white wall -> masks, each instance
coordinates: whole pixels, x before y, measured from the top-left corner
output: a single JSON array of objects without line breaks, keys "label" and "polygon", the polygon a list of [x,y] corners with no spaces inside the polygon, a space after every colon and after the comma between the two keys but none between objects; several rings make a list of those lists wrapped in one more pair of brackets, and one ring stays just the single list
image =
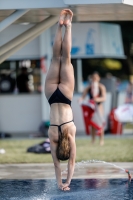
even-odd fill
[{"label": "white wall", "polygon": [[[38,37],[32,41],[22,48],[9,58],[7,59],[9,60],[14,59],[18,60],[16,59],[21,59],[36,58],[40,58],[40,50],[39,37]],[[11,25],[1,32],[0,33],[0,46],[1,46],[8,42],[14,38],[27,30],[33,26],[34,25],[24,25],[18,24],[14,24],[12,25]]]},{"label": "white wall", "polygon": [[39,94],[34,94],[28,95],[30,94],[26,95],[0,95],[0,131],[13,133],[22,132],[28,132],[37,131],[42,119],[41,106],[41,95]]},{"label": "white wall", "polygon": [[78,102],[78,99],[82,96],[79,94],[74,94],[72,102],[72,111],[73,109],[74,122],[76,126],[77,131],[83,131],[81,132],[85,131],[84,123],[83,119],[82,112],[81,108]]},{"label": "white wall", "polygon": [[126,97],[126,92],[120,92],[118,95],[117,102],[117,106],[119,106],[125,103]]},{"label": "white wall", "polygon": [[[94,58],[101,57],[112,57],[121,58],[125,57],[124,55],[122,39],[120,25],[116,24],[104,23],[99,23],[93,22],[95,23],[73,23],[72,30],[72,45],[71,54],[72,58],[81,58],[96,57]],[[51,28],[51,33],[52,41],[55,35],[56,25]]]},{"label": "white wall", "polygon": [[[32,132],[38,131],[38,128],[42,120],[42,112],[41,95],[39,94],[33,94],[29,95],[24,94],[26,95],[0,95],[0,131],[13,133]],[[85,128],[84,129],[84,124],[81,107],[78,103],[78,100],[80,96],[80,94],[74,94],[73,100],[72,103],[72,108],[74,116],[74,121],[78,132],[84,132]],[[106,102],[104,103],[105,113],[105,118],[107,119],[109,113],[111,108],[111,93],[108,93]],[[49,112],[48,114],[47,118],[49,118]]]}]

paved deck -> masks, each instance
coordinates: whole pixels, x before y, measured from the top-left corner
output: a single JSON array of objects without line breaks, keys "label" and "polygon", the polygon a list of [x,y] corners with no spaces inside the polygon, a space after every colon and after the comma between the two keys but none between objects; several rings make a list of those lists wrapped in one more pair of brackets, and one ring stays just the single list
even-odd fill
[{"label": "paved deck", "polygon": [[[55,178],[54,168],[53,164],[1,164],[0,167],[0,179],[50,179]],[[120,169],[113,167],[109,165],[96,163],[90,163],[85,165],[81,163],[79,168],[76,164],[75,171],[73,178],[77,179],[80,178],[98,178],[102,179],[102,178],[106,179],[111,178],[127,178],[127,174],[123,171]],[[133,175],[133,163],[113,163],[120,167],[124,168],[129,170],[132,175]],[[62,164],[61,166],[63,172],[66,168],[66,164]],[[63,178],[67,177],[66,176],[64,172],[63,174]]]}]

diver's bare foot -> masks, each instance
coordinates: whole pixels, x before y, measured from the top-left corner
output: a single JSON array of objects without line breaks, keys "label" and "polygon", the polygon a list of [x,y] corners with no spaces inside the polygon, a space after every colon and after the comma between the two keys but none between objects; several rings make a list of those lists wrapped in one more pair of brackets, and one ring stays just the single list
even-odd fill
[{"label": "diver's bare foot", "polygon": [[73,16],[73,12],[69,9],[65,9],[66,13],[66,18],[65,16],[64,24],[65,26],[70,25],[71,25],[72,18]]},{"label": "diver's bare foot", "polygon": [[61,25],[63,25],[67,14],[68,13],[64,10],[62,10],[60,14],[59,23]]}]

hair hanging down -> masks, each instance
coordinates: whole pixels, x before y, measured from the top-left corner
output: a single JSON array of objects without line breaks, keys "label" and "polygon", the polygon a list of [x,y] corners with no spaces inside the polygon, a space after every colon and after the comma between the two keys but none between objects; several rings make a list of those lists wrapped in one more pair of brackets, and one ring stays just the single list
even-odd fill
[{"label": "hair hanging down", "polygon": [[59,138],[56,154],[58,159],[64,161],[69,159],[70,155],[70,145],[68,135],[68,129],[63,130],[65,131],[59,133]]}]

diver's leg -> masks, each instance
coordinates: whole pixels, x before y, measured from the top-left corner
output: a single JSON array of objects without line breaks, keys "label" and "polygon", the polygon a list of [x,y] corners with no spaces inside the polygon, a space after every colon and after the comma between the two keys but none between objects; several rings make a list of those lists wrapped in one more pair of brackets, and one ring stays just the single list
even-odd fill
[{"label": "diver's leg", "polygon": [[65,32],[62,44],[62,54],[61,61],[60,78],[60,82],[59,87],[62,92],[65,96],[71,100],[73,95],[74,87],[74,74],[73,67],[71,63],[71,57],[70,53],[71,49],[71,21],[73,13],[69,10],[65,10],[67,11],[67,15],[65,19],[64,26],[65,24]]},{"label": "diver's leg", "polygon": [[[62,25],[60,25],[60,18],[58,23],[56,32],[53,46],[53,55],[50,67],[49,68],[46,78],[45,85],[45,94],[47,98],[48,100],[52,94],[56,89],[59,83],[60,69],[61,56],[62,40],[62,33],[61,28],[62,30]],[[63,21],[63,18],[65,18],[65,13],[63,13],[60,17]]]}]

